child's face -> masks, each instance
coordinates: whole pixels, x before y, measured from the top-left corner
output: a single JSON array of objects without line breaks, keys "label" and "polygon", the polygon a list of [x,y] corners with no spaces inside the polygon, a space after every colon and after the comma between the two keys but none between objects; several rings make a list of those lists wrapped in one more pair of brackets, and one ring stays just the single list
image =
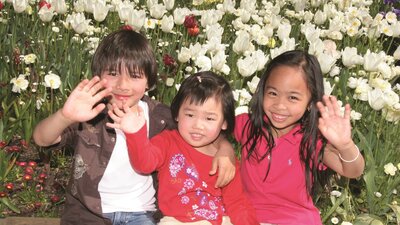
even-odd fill
[{"label": "child's face", "polygon": [[311,96],[302,70],[298,67],[279,66],[272,70],[270,75],[266,83],[264,91],[263,109],[269,120],[276,129],[277,135],[279,137],[289,132],[296,125],[307,109]]},{"label": "child's face", "polygon": [[130,107],[137,106],[139,100],[143,97],[146,90],[148,86],[147,83],[147,79],[143,72],[137,72],[129,74],[129,70],[126,68],[122,68],[120,73],[118,70],[114,71],[105,71],[101,74],[101,78],[107,80],[107,87],[111,87],[112,89],[111,95],[111,99],[109,103],[116,103],[119,108],[122,108],[123,103],[127,103]]},{"label": "child's face", "polygon": [[212,143],[219,135],[222,130],[227,128],[227,124],[224,118],[223,114],[222,105],[220,101],[216,101],[215,97],[211,97],[205,101],[202,105],[190,104],[190,99],[186,99],[182,104],[179,110],[177,121],[178,121],[178,130],[181,135],[186,142],[201,152],[212,155],[216,153],[211,151],[214,148],[209,148]]}]

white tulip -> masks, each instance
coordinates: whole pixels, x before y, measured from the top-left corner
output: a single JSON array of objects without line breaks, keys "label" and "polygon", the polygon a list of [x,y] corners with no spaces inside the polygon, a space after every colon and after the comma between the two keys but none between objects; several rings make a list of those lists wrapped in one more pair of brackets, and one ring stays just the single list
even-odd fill
[{"label": "white tulip", "polygon": [[260,78],[256,76],[254,76],[250,82],[247,82],[247,85],[251,93],[254,94],[258,85],[258,84],[260,80]]},{"label": "white tulip", "polygon": [[288,39],[292,28],[290,24],[291,23],[284,23],[280,24],[277,31],[277,35],[280,40],[283,40]]},{"label": "white tulip", "polygon": [[317,55],[318,61],[319,61],[322,73],[325,74],[329,73],[331,69],[335,64],[337,59],[334,57],[330,55],[325,53],[322,53]]},{"label": "white tulip", "polygon": [[16,13],[21,13],[25,11],[29,5],[29,4],[28,0],[14,0],[12,1],[13,7]]},{"label": "white tulip", "polygon": [[357,54],[357,48],[353,47],[345,47],[344,51],[343,49],[341,54],[342,58],[342,61],[343,65],[349,68],[356,67],[354,66],[363,64],[364,59],[363,58],[363,57]]},{"label": "white tulip", "polygon": [[54,8],[52,7],[49,8],[46,6],[42,7],[41,7],[38,13],[39,17],[43,22],[47,22],[51,21],[54,15],[55,15],[54,10]]},{"label": "white tulip", "polygon": [[54,9],[54,11],[58,14],[65,14],[68,10],[68,6],[66,4],[65,0],[53,0],[52,2],[51,0],[51,5]]},{"label": "white tulip", "polygon": [[365,55],[364,56],[364,69],[367,71],[373,72],[377,72],[379,64],[382,63],[386,56],[386,54],[382,51],[379,53],[374,53],[372,52],[368,49]]},{"label": "white tulip", "polygon": [[172,30],[174,26],[173,16],[171,15],[168,16],[164,15],[161,21],[161,29],[163,32],[170,33]]},{"label": "white tulip", "polygon": [[237,61],[237,65],[240,76],[241,75],[244,77],[248,77],[252,75],[257,71],[258,63],[255,58],[250,56],[246,56],[245,58],[242,58]]},{"label": "white tulip", "polygon": [[200,68],[199,72],[200,71],[207,71],[211,69],[211,59],[208,57],[204,55],[200,55],[202,56],[197,57],[194,63],[195,63],[196,66]]},{"label": "white tulip", "polygon": [[133,9],[134,11],[134,4],[128,1],[122,1],[124,2],[120,2],[117,6],[117,10],[119,17],[121,21],[125,21],[125,22],[129,20],[130,15],[132,11]]},{"label": "white tulip", "polygon": [[103,22],[106,17],[109,11],[110,7],[104,2],[106,1],[98,1],[94,4],[93,13],[94,19],[99,22]]},{"label": "white tulip", "polygon": [[234,42],[233,47],[233,51],[238,54],[241,54],[250,49],[252,44],[251,45],[250,35],[249,33],[243,30],[239,30],[241,31],[238,31],[237,36]]},{"label": "white tulip", "polygon": [[166,12],[167,12],[166,9],[165,5],[161,4],[154,4],[150,9],[149,7],[150,14],[153,18],[160,19],[161,19]]},{"label": "white tulip", "polygon": [[173,9],[175,2],[175,0],[163,0],[164,4],[166,8],[167,11],[168,9],[168,11],[172,9]]},{"label": "white tulip", "polygon": [[182,25],[183,24],[185,20],[185,16],[189,15],[190,14],[190,10],[187,8],[176,8],[173,13],[174,19],[175,24],[180,25]]},{"label": "white tulip", "polygon": [[317,25],[321,25],[325,23],[327,19],[327,17],[325,13],[320,10],[316,10],[318,11],[314,14],[314,23]]},{"label": "white tulip", "polygon": [[384,95],[383,94],[382,90],[378,89],[375,89],[368,92],[368,102],[372,109],[376,110],[377,111],[381,110],[385,105]]},{"label": "white tulip", "polygon": [[91,21],[90,19],[86,19],[83,13],[74,13],[70,15],[69,14],[66,20],[71,26],[75,31],[76,33],[80,34],[84,33],[88,29],[90,21]]},{"label": "white tulip", "polygon": [[217,54],[211,56],[211,60],[212,68],[218,71],[221,71],[226,62],[227,55],[222,51],[218,51]]},{"label": "white tulip", "polygon": [[133,27],[134,29],[134,30],[138,31],[144,26],[146,19],[146,12],[143,10],[132,10],[129,17],[128,18],[127,24]]}]

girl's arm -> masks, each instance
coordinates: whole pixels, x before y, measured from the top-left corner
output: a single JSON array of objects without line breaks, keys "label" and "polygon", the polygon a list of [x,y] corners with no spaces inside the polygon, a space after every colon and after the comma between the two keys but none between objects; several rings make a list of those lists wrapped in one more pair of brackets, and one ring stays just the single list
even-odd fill
[{"label": "girl's arm", "polygon": [[214,146],[218,149],[216,154],[213,159],[212,163],[212,167],[209,173],[211,175],[215,175],[218,170],[218,177],[214,188],[224,187],[231,182],[235,175],[235,153],[231,143],[227,140],[225,136],[221,134],[215,142],[214,140]]},{"label": "girl's arm", "polygon": [[351,137],[350,113],[351,109],[349,104],[346,104],[343,117],[337,102],[336,96],[325,96],[323,98],[323,103],[318,101],[317,106],[321,114],[319,121],[318,127],[323,136],[327,139],[328,143],[326,147],[323,160],[324,164],[341,175],[346,177],[353,178],[359,177],[363,172],[365,166],[363,157],[358,148],[354,143]]},{"label": "girl's arm", "polygon": [[[112,108],[113,109],[108,111],[109,116],[113,119],[114,123],[106,123],[107,126],[121,130],[125,133],[129,156],[132,167],[139,172],[145,174],[149,174],[155,171],[162,165],[165,158],[165,154],[166,150],[162,150],[159,146],[164,142],[157,142],[160,138],[153,137],[152,141],[149,140],[147,136],[147,130],[145,117],[140,106],[131,109],[127,104],[123,104],[123,109],[119,109],[117,105],[113,103]],[[154,142],[160,144],[160,145],[153,144],[153,139]]]}]

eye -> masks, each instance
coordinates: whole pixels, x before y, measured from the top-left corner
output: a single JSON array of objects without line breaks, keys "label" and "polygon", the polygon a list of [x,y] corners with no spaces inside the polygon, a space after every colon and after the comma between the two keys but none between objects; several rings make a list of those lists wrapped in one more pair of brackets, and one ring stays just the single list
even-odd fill
[{"label": "eye", "polygon": [[273,96],[277,96],[277,93],[274,91],[266,91],[266,95]]},{"label": "eye", "polygon": [[115,71],[109,71],[108,74],[110,76],[117,76],[117,72]]},{"label": "eye", "polygon": [[289,100],[294,101],[300,100],[299,99],[299,98],[295,96],[291,96],[290,95]]},{"label": "eye", "polygon": [[195,116],[191,113],[185,113],[184,115],[187,117],[193,117]]},{"label": "eye", "polygon": [[206,120],[209,121],[214,121],[217,120],[213,117],[207,117]]},{"label": "eye", "polygon": [[136,73],[132,73],[131,72],[130,77],[135,79],[139,79],[143,77],[143,74],[135,72]]}]

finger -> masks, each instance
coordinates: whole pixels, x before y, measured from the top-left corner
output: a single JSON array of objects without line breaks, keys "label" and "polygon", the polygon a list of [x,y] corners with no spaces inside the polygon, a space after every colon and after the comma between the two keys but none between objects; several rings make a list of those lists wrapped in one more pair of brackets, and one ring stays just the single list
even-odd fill
[{"label": "finger", "polygon": [[120,128],[119,124],[115,123],[113,123],[107,122],[106,125],[107,126],[111,128],[120,129]]},{"label": "finger", "polygon": [[83,89],[87,84],[89,81],[88,79],[86,79],[82,80],[77,86],[76,89],[79,90],[83,90]]},{"label": "finger", "polygon": [[336,97],[335,96],[331,96],[330,99],[332,106],[334,114],[335,115],[341,117],[342,117],[342,115],[340,107],[338,103],[338,101]]},{"label": "finger", "polygon": [[218,176],[217,180],[215,184],[215,188],[217,188],[225,186],[226,182],[226,170],[218,170]]},{"label": "finger", "polygon": [[90,87],[89,91],[92,95],[96,95],[99,91],[103,89],[107,89],[106,86],[107,81],[105,80],[99,80],[99,82],[95,83],[94,83],[92,87]]},{"label": "finger", "polygon": [[110,111],[109,109],[108,114],[113,121],[117,123],[119,123],[120,119],[120,117],[118,117],[115,113],[115,111],[111,110]]},{"label": "finger", "polygon": [[349,120],[350,120],[351,116],[351,108],[349,104],[346,104],[345,107],[344,115],[344,119]]},{"label": "finger", "polygon": [[328,116],[333,116],[335,113],[332,102],[332,99],[330,99],[335,97],[331,96],[324,95],[323,98],[323,99],[325,106],[326,114],[327,112]]},{"label": "finger", "polygon": [[92,87],[101,80],[100,79],[98,76],[95,76],[91,79],[90,79],[88,83],[84,86],[83,91],[89,92]]},{"label": "finger", "polygon": [[317,104],[316,104],[318,109],[320,113],[322,118],[324,118],[328,117],[327,109],[326,109],[325,105],[321,102],[317,102]]},{"label": "finger", "polygon": [[94,95],[94,98],[96,102],[99,101],[104,98],[110,95],[110,94],[112,90],[111,88],[106,88],[98,92]]},{"label": "finger", "polygon": [[125,113],[123,110],[125,109],[121,110],[115,103],[111,104],[113,105],[113,110],[116,116],[121,117],[122,117],[126,114]]},{"label": "finger", "polygon": [[215,175],[217,171],[218,167],[218,164],[216,160],[214,159],[213,158],[211,170],[209,171],[209,175]]}]

